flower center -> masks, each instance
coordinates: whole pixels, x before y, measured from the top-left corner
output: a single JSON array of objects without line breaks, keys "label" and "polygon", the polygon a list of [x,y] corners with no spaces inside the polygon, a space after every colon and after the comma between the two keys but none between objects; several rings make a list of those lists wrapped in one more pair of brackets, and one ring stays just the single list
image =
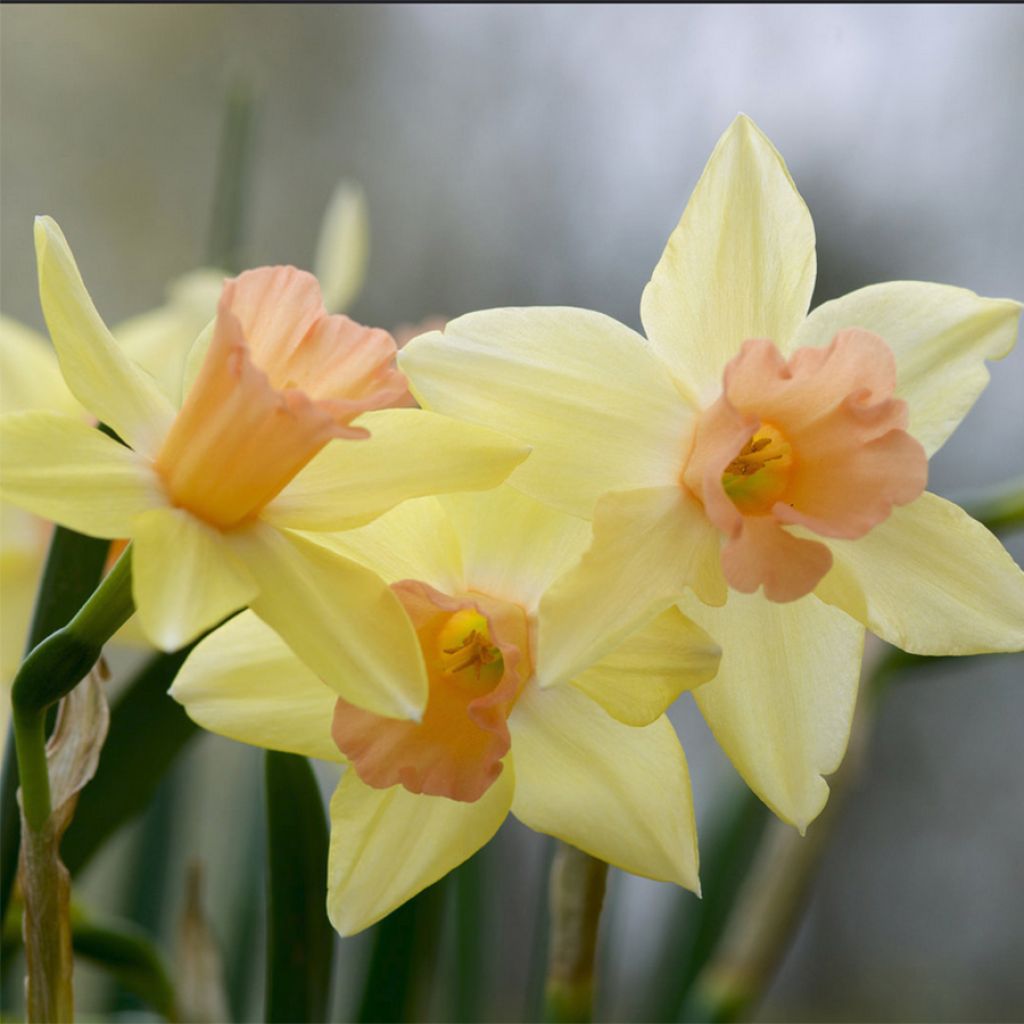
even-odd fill
[{"label": "flower center", "polygon": [[455,596],[443,594],[421,582],[403,581],[392,586],[416,628],[429,681],[428,703],[419,723],[383,718],[338,700],[331,734],[365,784],[384,789],[399,783],[411,792],[470,802],[479,799],[499,775],[511,742],[506,721],[531,671],[528,618],[521,606],[476,592]]},{"label": "flower center", "polygon": [[856,327],[840,331],[828,346],[800,348],[787,359],[770,339],[748,339],[724,370],[722,394],[700,414],[680,482],[701,503],[710,522],[722,532],[721,565],[726,582],[735,590],[750,594],[762,587],[770,601],[793,601],[811,592],[829,569],[833,559],[828,544],[805,535],[852,540],[863,536],[889,516],[893,507],[913,501],[923,490],[927,477],[927,457],[921,445],[906,432],[908,414],[905,402],[895,397],[896,363],[892,351],[881,337]]},{"label": "flower center", "polygon": [[727,466],[722,476],[722,485],[727,495],[740,512],[747,515],[766,515],[785,492],[793,465],[792,447],[779,430],[770,424],[762,424]]},{"label": "flower center", "polygon": [[492,643],[487,620],[482,614],[474,609],[466,609],[453,614],[438,634],[439,653],[438,664],[444,675],[454,676],[461,684],[471,677],[477,688],[491,689],[500,680],[504,670],[504,661],[499,648]]}]

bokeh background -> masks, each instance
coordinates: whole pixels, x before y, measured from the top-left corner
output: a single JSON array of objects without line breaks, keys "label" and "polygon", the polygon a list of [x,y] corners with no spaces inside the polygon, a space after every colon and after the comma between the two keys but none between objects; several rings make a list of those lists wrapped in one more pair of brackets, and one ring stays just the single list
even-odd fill
[{"label": "bokeh background", "polygon": [[[718,136],[739,110],[751,115],[779,147],[814,216],[820,241],[817,303],[873,281],[920,279],[963,285],[986,295],[1024,297],[1024,7],[1008,6],[187,6],[5,5],[1,11],[0,300],[4,312],[39,328],[30,219],[42,211],[56,216],[71,242],[95,301],[109,323],[156,306],[168,282],[203,262],[225,97],[235,82],[253,89],[258,113],[244,239],[244,264],[310,263],[323,206],[341,175],[363,182],[369,203],[372,245],[367,283],[353,313],[366,323],[389,325],[498,305],[567,304],[596,308],[637,327],[639,294]],[[757,1015],[763,1019],[1014,1020],[1023,1012],[1024,674],[1020,656],[940,665],[888,698],[795,940]],[[85,878],[87,898],[160,930],[172,945],[185,863],[203,859],[207,902],[225,952],[240,1018],[258,1014],[261,920],[260,759],[254,752],[203,736],[163,786],[151,817],[123,833]],[[536,927],[547,842],[509,824],[486,853],[492,930],[482,936],[493,1019],[518,1019],[536,960]],[[983,399],[932,464],[931,489],[953,498],[1024,472],[1024,350],[997,365]],[[664,925],[692,898],[614,872],[605,929],[601,1014],[622,1020],[642,1013]],[[739,785],[687,701],[675,713],[688,751],[702,825]],[[340,947],[337,1014],[349,1013],[367,943],[356,938]],[[86,968],[81,975],[82,1001],[100,1012],[115,998]],[[1020,563],[1021,536],[1007,542]]]}]

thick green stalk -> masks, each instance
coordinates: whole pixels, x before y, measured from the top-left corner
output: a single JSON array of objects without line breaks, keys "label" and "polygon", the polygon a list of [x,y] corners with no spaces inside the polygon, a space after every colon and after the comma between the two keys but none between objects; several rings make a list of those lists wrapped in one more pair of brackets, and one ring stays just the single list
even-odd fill
[{"label": "thick green stalk", "polygon": [[33,649],[18,671],[11,689],[11,717],[25,819],[33,829],[42,828],[50,814],[50,786],[46,763],[46,711],[51,705],[71,691],[87,676],[99,659],[103,646],[129,619],[135,608],[131,594],[131,545],[66,627],[62,627]]},{"label": "thick green stalk", "polygon": [[67,624],[54,632],[32,650],[19,669],[12,687],[12,718],[25,821],[36,831],[44,826],[51,813],[50,790],[45,748],[45,718],[47,709],[73,689],[91,670],[101,656],[103,644],[126,622],[134,610],[131,588],[131,550],[129,546],[89,599]]},{"label": "thick green stalk", "polygon": [[[26,655],[52,633],[69,622],[100,581],[109,551],[109,541],[88,537],[58,526],[54,531],[36,601],[36,605],[25,651]],[[0,786],[0,921],[5,921],[17,870],[20,835],[20,816],[16,796],[19,785],[19,776],[12,724],[9,730],[4,756],[2,782]]]},{"label": "thick green stalk", "polygon": [[15,709],[43,711],[63,697],[83,679],[100,659],[102,647],[131,616],[134,610],[131,588],[131,548],[130,544],[104,579],[67,625],[57,629],[31,651],[19,669],[12,686],[12,703]]},{"label": "thick green stalk", "polygon": [[[22,803],[21,874],[26,903],[25,920],[26,948],[31,951],[27,1013],[29,1021],[69,1021],[73,1013],[70,979],[70,934],[66,915],[70,879],[58,856],[59,840],[72,814],[73,802],[67,793],[61,794],[58,813],[54,814],[46,741],[46,712],[51,705],[72,691],[99,661],[103,645],[134,611],[131,593],[130,546],[93,594],[70,621],[35,647],[20,667],[12,687],[12,715]],[[99,690],[95,691],[102,706],[102,727],[94,753],[106,735],[106,704]],[[75,741],[88,744],[89,735],[74,736]],[[87,777],[96,769],[94,760]]]},{"label": "thick green stalk", "polygon": [[594,971],[599,921],[605,893],[608,864],[564,843],[559,845],[552,867],[550,881],[551,934],[545,995],[545,1017],[554,1024],[578,1024],[592,1019],[595,984]]}]

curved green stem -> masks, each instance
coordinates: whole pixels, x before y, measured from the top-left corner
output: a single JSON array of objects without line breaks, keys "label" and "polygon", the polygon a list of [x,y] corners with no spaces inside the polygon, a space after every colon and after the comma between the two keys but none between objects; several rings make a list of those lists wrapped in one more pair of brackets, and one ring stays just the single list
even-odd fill
[{"label": "curved green stem", "polygon": [[99,660],[103,645],[127,620],[134,610],[131,588],[131,549],[130,544],[115,565],[70,622],[50,635],[31,651],[19,669],[11,690],[13,727],[25,820],[34,831],[44,826],[51,813],[50,790],[45,745],[45,718],[47,709],[77,685]]},{"label": "curved green stem", "polygon": [[100,658],[103,646],[130,617],[134,610],[131,588],[131,544],[108,574],[67,625],[55,631],[33,649],[22,664],[12,686],[12,704],[23,710],[44,710],[67,694],[92,668]]}]

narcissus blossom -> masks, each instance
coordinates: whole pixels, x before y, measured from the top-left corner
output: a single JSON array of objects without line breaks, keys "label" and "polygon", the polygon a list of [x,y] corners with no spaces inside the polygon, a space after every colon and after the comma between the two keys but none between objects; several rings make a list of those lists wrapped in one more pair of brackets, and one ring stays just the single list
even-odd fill
[{"label": "narcissus blossom", "polygon": [[[530,828],[550,833],[628,871],[697,888],[697,849],[686,759],[664,711],[680,692],[711,679],[719,662],[718,646],[675,608],[650,619],[615,645],[592,634],[584,650],[577,649],[581,610],[558,584],[589,544],[589,525],[505,487],[484,493],[407,501],[364,528],[320,539],[388,579],[418,638],[420,660],[412,670],[430,694],[421,722],[396,721],[353,706],[311,673],[259,619],[245,612],[201,642],[188,658],[171,691],[198,724],[236,740],[348,764],[332,801],[328,910],[335,927],[345,935],[366,927],[462,862],[491,838],[510,811]],[[573,679],[551,687],[548,666],[559,663],[569,645],[579,669]]]},{"label": "narcissus blossom", "polygon": [[[134,316],[112,327],[112,334],[131,359],[152,375],[174,404],[180,404],[186,359],[198,335],[214,319],[226,272],[206,267],[193,270],[170,283],[163,305]],[[0,625],[0,686],[11,680],[24,653],[24,645],[51,532],[50,522],[6,504],[0,505],[0,605],[3,609]],[[45,337],[10,318],[0,315],[0,412],[42,410],[89,417],[72,396],[62,378],[54,350]],[[361,187],[343,179],[335,187],[321,223],[313,269],[323,289],[325,306],[329,312],[344,311],[354,299],[364,279],[368,242],[367,211]],[[146,644],[134,618],[118,633],[117,642]],[[0,724],[7,722],[5,709]]]},{"label": "narcissus blossom", "polygon": [[[723,645],[720,677],[695,696],[712,729],[748,783],[780,816],[804,828],[828,797],[823,776],[837,769],[846,745],[856,694],[864,627],[907,651],[924,654],[963,654],[1024,648],[1024,576],[996,539],[955,505],[924,491],[927,461],[964,417],[989,379],[984,361],[1006,355],[1016,338],[1021,305],[942,285],[916,282],[872,285],[807,312],[815,279],[814,226],[778,152],[748,118],[740,116],[720,140],[641,298],[646,338],[602,314],[569,308],[500,309],[470,314],[410,343],[398,360],[423,406],[506,431],[535,446],[531,459],[512,475],[509,484],[575,514],[594,518],[595,541],[576,572],[561,582],[589,612],[581,620],[596,634],[627,629],[631,615],[675,601]],[[553,671],[565,679],[576,669],[568,655]]]},{"label": "narcissus blossom", "polygon": [[[142,629],[157,647],[174,650],[246,604],[279,631],[308,663],[352,702],[384,714],[417,715],[427,691],[406,669],[420,660],[416,637],[398,599],[375,574],[296,535],[294,529],[342,529],[363,524],[408,497],[444,491],[494,487],[528,452],[500,435],[419,410],[384,408],[405,399],[405,381],[393,367],[394,344],[389,334],[325,312],[315,277],[290,267],[260,268],[225,282],[213,326],[198,339],[188,360],[181,408],[177,410],[156,381],[127,356],[96,313],[59,227],[49,218],[37,219],[36,239],[41,302],[65,380],[79,402],[124,441],[124,445],[77,419],[48,412],[11,413],[0,418],[0,492],[5,500],[88,535],[133,540],[132,587]],[[388,636],[388,645],[364,644],[366,636]],[[382,650],[379,663],[365,652]]]}]

